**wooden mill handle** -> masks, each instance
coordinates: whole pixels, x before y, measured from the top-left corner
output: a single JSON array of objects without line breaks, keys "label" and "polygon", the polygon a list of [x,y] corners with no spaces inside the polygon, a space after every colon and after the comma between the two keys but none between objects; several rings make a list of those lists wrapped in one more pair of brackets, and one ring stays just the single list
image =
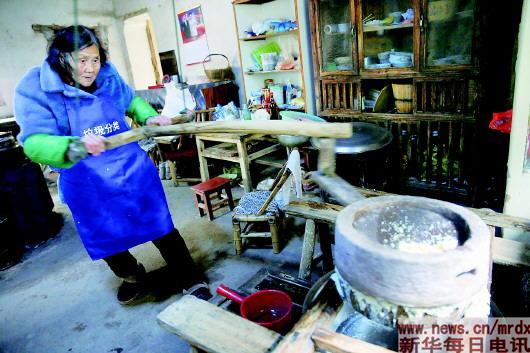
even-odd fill
[{"label": "wooden mill handle", "polygon": [[224,121],[193,123],[185,123],[177,125],[159,126],[146,126],[109,137],[105,141],[107,150],[149,137],[188,134],[234,133],[256,134],[269,135],[298,135],[314,137],[333,138],[348,138],[352,136],[352,127],[351,123],[334,123],[306,122],[274,120],[272,121]]}]

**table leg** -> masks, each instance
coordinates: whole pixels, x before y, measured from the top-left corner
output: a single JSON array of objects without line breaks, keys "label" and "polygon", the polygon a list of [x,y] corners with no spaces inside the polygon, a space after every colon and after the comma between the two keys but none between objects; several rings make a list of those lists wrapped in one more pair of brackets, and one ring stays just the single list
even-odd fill
[{"label": "table leg", "polygon": [[332,246],[333,236],[330,231],[330,225],[328,224],[319,222],[317,225],[317,230],[319,235],[321,251],[322,251],[323,261],[322,265],[323,267],[323,272],[326,273],[330,271],[334,268],[332,252]]},{"label": "table leg", "polygon": [[316,237],[315,225],[315,221],[311,219],[307,219],[306,222],[304,236],[303,241],[302,254],[300,264],[298,277],[305,280],[309,279],[311,272],[311,268],[315,245]]},{"label": "table leg", "polygon": [[200,171],[201,179],[203,182],[209,179],[209,174],[207,160],[203,155],[204,149],[204,143],[200,138],[199,136],[196,136],[196,140],[198,155]]},{"label": "table leg", "polygon": [[240,139],[237,143],[238,154],[242,177],[242,180],[245,192],[252,192],[252,186],[249,167],[249,162],[246,143]]}]

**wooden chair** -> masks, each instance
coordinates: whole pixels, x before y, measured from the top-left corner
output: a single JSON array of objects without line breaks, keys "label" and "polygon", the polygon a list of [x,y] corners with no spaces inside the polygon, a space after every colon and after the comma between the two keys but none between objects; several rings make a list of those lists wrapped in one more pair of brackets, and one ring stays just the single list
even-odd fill
[{"label": "wooden chair", "polygon": [[[233,235],[236,254],[241,254],[243,249],[242,244],[242,238],[261,237],[270,237],[272,241],[273,253],[280,253],[279,221],[280,213],[279,207],[273,199],[287,180],[292,171],[286,168],[287,162],[283,167],[273,183],[270,191],[255,191],[246,193],[240,200],[239,204],[234,210],[234,214],[232,219],[233,227]],[[269,227],[269,232],[250,232],[255,222],[260,223],[267,222]],[[241,226],[241,222],[246,223],[242,231]]]}]

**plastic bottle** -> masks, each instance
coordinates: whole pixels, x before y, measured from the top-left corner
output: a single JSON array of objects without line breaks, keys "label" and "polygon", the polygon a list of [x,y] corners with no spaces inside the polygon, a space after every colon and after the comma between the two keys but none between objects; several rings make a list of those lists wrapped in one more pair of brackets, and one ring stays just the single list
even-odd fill
[{"label": "plastic bottle", "polygon": [[247,105],[248,104],[243,104],[242,111],[242,119],[245,120],[251,120],[252,118],[251,113]]},{"label": "plastic bottle", "polygon": [[287,80],[286,88],[285,93],[285,102],[286,104],[290,104],[290,102],[293,97],[293,88],[291,83],[290,80]]}]

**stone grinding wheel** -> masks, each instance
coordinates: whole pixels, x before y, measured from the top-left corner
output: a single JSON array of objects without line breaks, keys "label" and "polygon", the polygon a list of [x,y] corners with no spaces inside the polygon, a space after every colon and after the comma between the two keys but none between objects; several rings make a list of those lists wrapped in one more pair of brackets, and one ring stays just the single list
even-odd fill
[{"label": "stone grinding wheel", "polygon": [[[409,196],[383,196],[358,201],[343,209],[337,217],[335,231],[335,265],[340,274],[351,287],[365,294],[383,299],[396,304],[417,307],[431,307],[463,303],[488,285],[489,278],[491,243],[491,237],[487,226],[477,215],[462,207],[446,202],[426,198]],[[400,241],[432,245],[441,244],[454,236],[454,247],[450,249],[422,252],[421,248],[417,251],[398,250]]]}]

